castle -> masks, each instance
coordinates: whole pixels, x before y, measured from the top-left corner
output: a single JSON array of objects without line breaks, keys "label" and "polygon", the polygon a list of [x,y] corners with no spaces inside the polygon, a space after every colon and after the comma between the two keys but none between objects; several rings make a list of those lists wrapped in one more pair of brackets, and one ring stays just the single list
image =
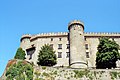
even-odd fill
[{"label": "castle", "polygon": [[109,37],[110,39],[116,41],[120,46],[120,33],[98,33],[88,32],[84,32],[84,26],[83,22],[82,22],[78,20],[73,20],[75,21],[71,21],[68,25],[68,28],[69,32],[65,32],[51,33],[43,33],[34,35],[26,34],[22,36],[21,41],[20,47],[24,49],[26,53],[26,60],[32,62],[34,62],[35,65],[37,65],[37,60],[39,51],[44,44],[50,44],[51,48],[52,46],[54,50],[56,55],[57,55],[57,64],[54,66],[71,66],[73,68],[95,68],[96,66],[96,57],[97,47],[99,43],[99,38],[104,36],[105,37]]}]

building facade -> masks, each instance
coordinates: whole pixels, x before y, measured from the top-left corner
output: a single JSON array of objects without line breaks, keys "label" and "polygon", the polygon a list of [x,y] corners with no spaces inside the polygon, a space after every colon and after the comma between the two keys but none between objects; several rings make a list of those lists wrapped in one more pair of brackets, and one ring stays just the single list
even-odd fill
[{"label": "building facade", "polygon": [[75,21],[71,21],[68,25],[68,28],[69,32],[65,32],[51,33],[43,33],[34,35],[26,34],[22,36],[21,41],[20,47],[26,52],[26,60],[32,62],[34,62],[35,65],[37,65],[37,62],[38,54],[40,50],[43,45],[48,44],[54,49],[55,53],[57,56],[57,64],[54,66],[70,66],[74,68],[88,68],[86,67],[93,68],[97,66],[95,66],[96,62],[96,57],[97,47],[99,43],[99,38],[102,37],[109,37],[110,39],[116,41],[120,46],[120,33],[104,33],[84,32],[84,25],[81,21],[77,20],[73,20]]}]

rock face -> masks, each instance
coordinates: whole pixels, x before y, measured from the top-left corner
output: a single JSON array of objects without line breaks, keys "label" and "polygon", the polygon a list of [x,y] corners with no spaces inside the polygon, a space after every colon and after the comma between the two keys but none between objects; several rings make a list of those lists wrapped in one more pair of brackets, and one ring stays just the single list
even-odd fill
[{"label": "rock face", "polygon": [[[34,70],[33,75],[33,80],[120,80],[120,70],[118,69],[75,69],[68,67],[53,67],[39,66],[40,67],[36,66],[33,66]],[[19,61],[17,60],[10,60],[7,65],[4,73],[3,74],[3,75],[0,80],[6,80],[6,76],[5,76],[7,68],[8,70],[10,66],[15,64]],[[22,61],[26,64],[26,63],[30,64],[26,61]],[[18,80],[20,80],[19,78]]]}]

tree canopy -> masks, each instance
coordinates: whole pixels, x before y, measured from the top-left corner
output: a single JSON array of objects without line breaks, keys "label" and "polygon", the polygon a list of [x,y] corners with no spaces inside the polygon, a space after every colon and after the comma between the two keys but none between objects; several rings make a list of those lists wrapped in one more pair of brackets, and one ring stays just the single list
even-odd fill
[{"label": "tree canopy", "polygon": [[5,73],[6,76],[6,80],[33,80],[33,66],[25,61],[18,61],[14,64],[13,64],[9,67],[8,68],[6,71],[6,75]]},{"label": "tree canopy", "polygon": [[110,38],[103,37],[99,39],[99,44],[97,48],[98,51],[96,55],[96,68],[102,68],[100,69],[111,68],[113,67],[114,69],[116,66],[116,62],[119,58],[120,60],[120,55],[118,49],[119,51],[119,45],[113,40],[108,39]]},{"label": "tree canopy", "polygon": [[16,54],[14,58],[17,59],[19,59],[24,60],[25,58],[25,52],[22,48],[18,48]]},{"label": "tree canopy", "polygon": [[42,46],[38,56],[38,60],[37,64],[43,66],[52,66],[56,64],[57,63],[56,58],[57,60],[55,52],[51,46],[47,44],[43,45],[45,46]]}]

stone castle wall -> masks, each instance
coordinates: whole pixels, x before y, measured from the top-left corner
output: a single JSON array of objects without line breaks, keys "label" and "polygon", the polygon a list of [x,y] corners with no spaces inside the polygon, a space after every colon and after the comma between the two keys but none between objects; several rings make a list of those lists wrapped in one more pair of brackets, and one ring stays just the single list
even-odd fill
[{"label": "stone castle wall", "polygon": [[[56,54],[58,58],[57,59],[57,65],[54,66],[70,66],[70,65],[73,60],[73,64],[75,59],[76,61],[76,62],[80,60],[81,62],[83,59],[83,62],[87,63],[88,67],[95,67],[96,62],[95,61],[96,57],[97,47],[99,43],[99,38],[102,37],[109,37],[110,39],[116,41],[120,46],[120,33],[113,33],[97,32],[84,32],[84,27],[82,22],[76,21],[70,22],[68,26],[72,25],[73,27],[73,29],[70,27],[67,28],[71,31],[67,32],[50,33],[43,33],[34,35],[26,34],[22,36],[21,41],[20,47],[22,47],[26,52],[26,60],[33,62],[37,65],[37,58],[39,51],[44,44],[48,44],[52,45],[54,50],[55,50],[55,54]],[[33,49],[35,46],[34,54],[33,52],[32,56],[28,55],[28,51]],[[83,56],[79,59],[80,58],[76,55],[77,53]],[[76,50],[73,50],[72,46],[76,46]],[[79,29],[79,26],[82,26],[83,29]],[[80,37],[81,35],[79,34],[82,34],[82,37]],[[74,36],[71,36],[72,35]],[[83,58],[84,57],[84,60]]]}]

